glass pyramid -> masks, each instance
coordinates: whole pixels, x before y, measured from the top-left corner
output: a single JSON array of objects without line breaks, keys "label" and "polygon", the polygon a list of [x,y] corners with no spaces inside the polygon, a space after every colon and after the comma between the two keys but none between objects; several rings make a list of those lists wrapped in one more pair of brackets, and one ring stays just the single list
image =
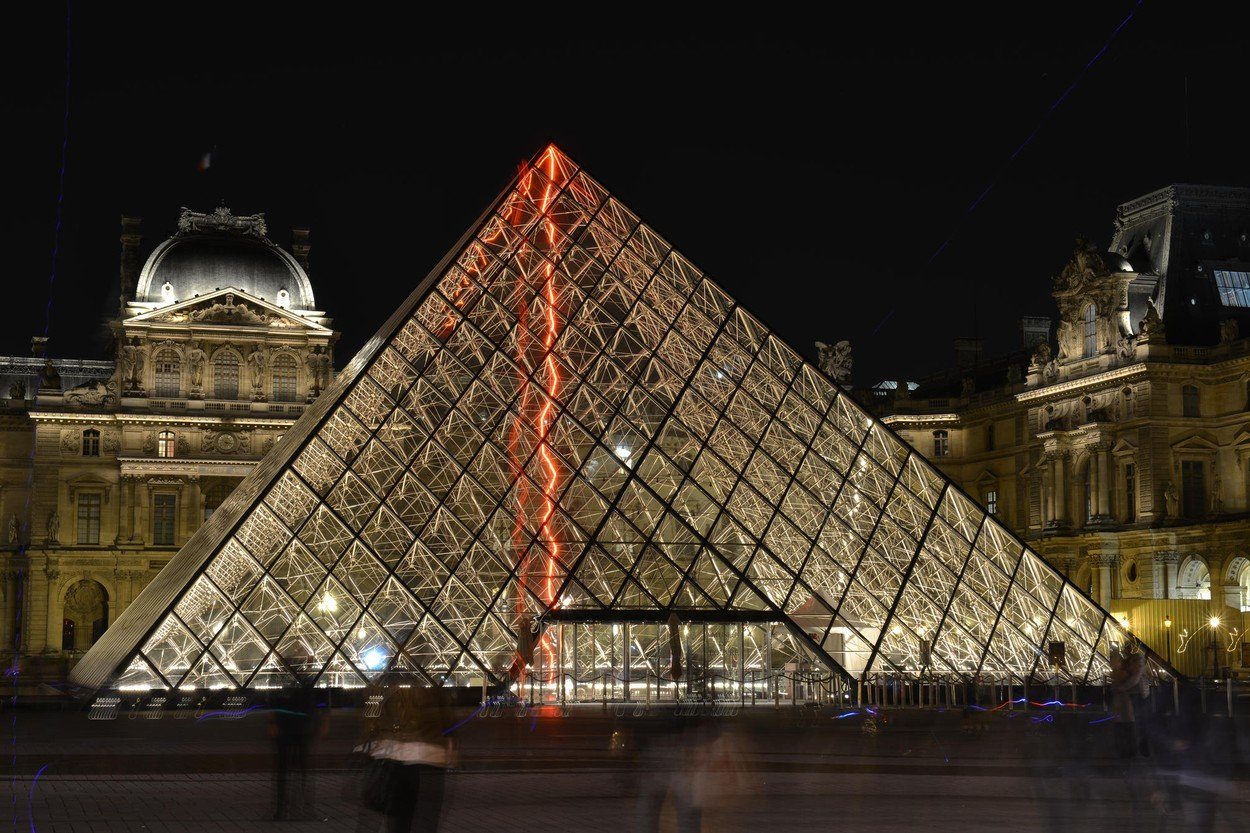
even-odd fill
[{"label": "glass pyramid", "polygon": [[[91,687],[265,687],[291,684],[362,685],[386,669],[401,668],[463,684],[500,683],[525,672],[582,687],[678,676],[677,669],[741,681],[808,663],[848,682],[875,674],[916,673],[1023,680],[1034,674],[1084,683],[1105,680],[1111,643],[1132,640],[1116,621],[987,514],[552,145],[530,163],[267,458],[76,667],[72,680]],[[1053,670],[1046,653],[1051,642],[1064,642],[1064,665]]]}]

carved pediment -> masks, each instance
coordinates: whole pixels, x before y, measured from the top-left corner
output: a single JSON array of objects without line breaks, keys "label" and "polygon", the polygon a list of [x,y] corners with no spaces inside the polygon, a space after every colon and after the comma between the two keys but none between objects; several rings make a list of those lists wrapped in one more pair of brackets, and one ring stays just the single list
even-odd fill
[{"label": "carved pediment", "polygon": [[189,299],[136,316],[129,320],[136,322],[187,324],[212,324],[317,330],[326,330],[323,326],[236,288],[231,287]]},{"label": "carved pediment", "polygon": [[1213,436],[1206,432],[1198,432],[1172,444],[1171,448],[1175,452],[1197,452],[1207,454],[1214,454],[1220,449]]},{"label": "carved pediment", "polygon": [[1112,454],[1119,455],[1133,454],[1137,452],[1137,446],[1120,436],[1111,447]]}]

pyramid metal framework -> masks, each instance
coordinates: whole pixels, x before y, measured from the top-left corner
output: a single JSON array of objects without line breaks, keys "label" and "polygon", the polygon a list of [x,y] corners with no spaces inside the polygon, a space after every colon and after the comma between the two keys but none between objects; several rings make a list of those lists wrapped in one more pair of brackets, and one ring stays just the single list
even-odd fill
[{"label": "pyramid metal framework", "polygon": [[[846,681],[880,673],[931,673],[1012,680],[1053,673],[1073,682],[1105,681],[1111,644],[1133,638],[1112,618],[690,263],[553,145],[530,163],[254,472],[77,665],[72,681],[90,687],[201,688],[364,684],[385,669],[402,668],[468,685],[506,681],[527,627],[539,633],[531,663],[542,681],[568,686],[666,677],[679,638],[689,671],[743,682],[786,668],[820,667]],[[1051,642],[1064,642],[1064,665],[1053,670],[1046,654]]]}]

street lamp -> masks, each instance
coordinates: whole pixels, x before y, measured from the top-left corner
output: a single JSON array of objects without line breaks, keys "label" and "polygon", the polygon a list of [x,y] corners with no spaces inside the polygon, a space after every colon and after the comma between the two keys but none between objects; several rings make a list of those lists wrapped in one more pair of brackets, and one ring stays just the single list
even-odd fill
[{"label": "street lamp", "polygon": [[1208,623],[1211,630],[1211,647],[1213,659],[1213,681],[1219,676],[1218,665],[1218,651],[1219,647],[1218,643],[1217,634],[1221,621],[1218,616],[1212,616]]},{"label": "street lamp", "polygon": [[1168,663],[1170,666],[1172,662],[1171,647],[1171,634],[1172,620],[1170,615],[1165,615],[1165,619],[1163,621],[1163,625],[1165,629]]}]

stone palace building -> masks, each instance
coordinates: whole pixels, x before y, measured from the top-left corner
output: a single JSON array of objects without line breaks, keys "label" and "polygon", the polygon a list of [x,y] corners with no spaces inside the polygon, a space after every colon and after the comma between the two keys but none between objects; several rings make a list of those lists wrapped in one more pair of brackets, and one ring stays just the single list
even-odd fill
[{"label": "stone palace building", "polygon": [[1058,320],[1024,319],[1022,350],[990,362],[981,357],[976,340],[957,342],[957,369],[914,386],[886,382],[868,394],[885,421],[1101,604],[1185,673],[1209,675],[1250,665],[1242,653],[1250,584],[1250,189],[1176,184],[1122,204],[1117,210],[1113,236],[1105,249],[1080,239],[1069,263],[1053,278]]},{"label": "stone palace building", "polygon": [[109,360],[54,358],[45,339],[35,338],[30,357],[0,357],[0,449],[0,593],[3,599],[0,638],[8,656],[18,653],[24,679],[61,680],[78,656],[87,650],[329,383],[337,334],[316,304],[308,275],[309,231],[294,228],[289,252],[269,239],[263,215],[236,216],[223,206],[208,214],[183,209],[175,233],[141,259],[140,220],[123,216],[121,243],[122,302],[112,326],[117,350]]}]

